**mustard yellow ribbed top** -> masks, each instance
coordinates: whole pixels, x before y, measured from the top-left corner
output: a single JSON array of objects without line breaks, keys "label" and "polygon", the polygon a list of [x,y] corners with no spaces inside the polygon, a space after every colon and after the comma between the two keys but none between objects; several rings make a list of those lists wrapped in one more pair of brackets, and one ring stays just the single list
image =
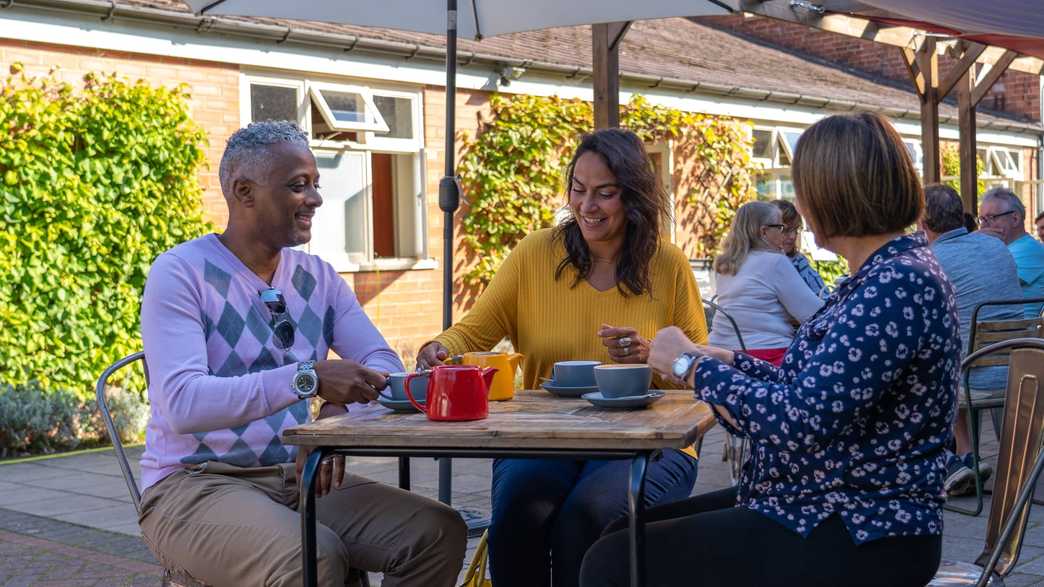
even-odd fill
[{"label": "mustard yellow ribbed top", "polygon": [[509,338],[517,351],[524,354],[523,383],[526,389],[538,389],[541,377],[550,377],[554,362],[565,360],[593,360],[612,362],[597,333],[602,324],[634,328],[645,338],[652,339],[659,329],[672,325],[678,326],[694,341],[705,344],[707,340],[707,327],[698,288],[685,253],[671,243],[663,243],[650,264],[651,295],[623,295],[616,287],[599,292],[584,279],[571,288],[577,272],[570,266],[555,280],[555,269],[566,254],[562,241],[553,238],[553,229],[544,229],[526,236],[508,256],[474,306],[459,322],[436,338],[454,355],[476,351],[488,351],[505,337]]}]

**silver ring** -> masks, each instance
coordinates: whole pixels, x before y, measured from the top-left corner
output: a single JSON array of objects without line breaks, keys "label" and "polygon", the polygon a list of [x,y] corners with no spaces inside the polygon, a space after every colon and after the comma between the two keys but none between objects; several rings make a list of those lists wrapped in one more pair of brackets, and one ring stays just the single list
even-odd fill
[{"label": "silver ring", "polygon": [[325,458],[321,460],[321,464],[325,465],[329,465],[333,463],[334,457],[330,456]]},{"label": "silver ring", "polygon": [[626,349],[626,348],[630,347],[632,343],[632,339],[629,337],[623,337],[618,340],[618,343],[621,347]]}]

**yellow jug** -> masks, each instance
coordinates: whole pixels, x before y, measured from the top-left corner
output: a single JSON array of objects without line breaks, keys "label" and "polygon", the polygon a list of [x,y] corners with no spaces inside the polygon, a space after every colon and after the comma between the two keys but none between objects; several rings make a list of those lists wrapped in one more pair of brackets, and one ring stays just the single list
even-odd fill
[{"label": "yellow jug", "polygon": [[492,401],[500,401],[509,400],[514,397],[514,383],[516,370],[524,356],[518,353],[482,352],[471,352],[463,354],[462,363],[468,365],[474,365],[485,368],[492,367],[498,370],[490,387],[488,399]]}]

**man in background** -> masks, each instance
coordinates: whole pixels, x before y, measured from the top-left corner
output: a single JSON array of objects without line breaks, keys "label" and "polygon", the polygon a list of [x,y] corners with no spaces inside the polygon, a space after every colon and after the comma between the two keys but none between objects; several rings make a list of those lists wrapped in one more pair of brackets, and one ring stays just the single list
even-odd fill
[{"label": "man in background", "polygon": [[[1023,293],[1023,297],[1033,299],[1044,298],[1044,244],[1032,238],[1025,230],[1026,212],[1023,203],[1012,191],[1004,187],[996,187],[987,191],[983,196],[979,219],[981,232],[995,236],[1006,244],[1014,259]],[[1044,308],[1044,303],[1026,303],[1024,310],[1024,318],[1031,318],[1039,316]]]},{"label": "man in background", "polygon": [[[925,188],[925,213],[918,225],[929,240],[931,248],[955,290],[963,349],[968,349],[972,315],[975,307],[986,301],[1022,299],[1015,263],[1007,248],[998,239],[980,232],[969,232],[964,225],[965,215],[959,194],[951,187],[941,184],[933,184]],[[962,407],[955,423],[956,454],[949,459],[944,487],[949,495],[957,496],[975,492],[975,478],[968,427],[966,408]],[[970,387],[973,398],[1003,396],[1006,387],[1007,367],[997,366],[971,369]],[[1020,305],[986,306],[979,313],[978,320],[1009,320],[1022,318],[1023,309]],[[999,431],[1002,410],[993,409],[995,431]],[[988,466],[979,463],[983,483],[993,471]],[[962,390],[959,399],[963,405],[965,396]]]}]

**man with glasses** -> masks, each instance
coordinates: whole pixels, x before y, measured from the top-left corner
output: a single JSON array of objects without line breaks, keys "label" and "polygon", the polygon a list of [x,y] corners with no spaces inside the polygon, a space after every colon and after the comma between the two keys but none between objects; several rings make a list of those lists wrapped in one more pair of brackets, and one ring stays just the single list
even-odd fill
[{"label": "man with glasses", "polygon": [[[993,237],[979,232],[969,232],[965,225],[965,215],[960,195],[952,188],[942,183],[925,186],[925,211],[917,226],[924,232],[939,263],[955,291],[963,349],[968,349],[972,313],[979,304],[989,301],[1021,299],[1022,295],[1014,260],[1005,245]],[[944,488],[951,497],[975,493],[975,476],[966,414],[963,408],[954,425],[956,451],[948,460]],[[989,397],[988,392],[1003,394],[1007,378],[1007,368],[1003,366],[973,368],[969,376],[971,392],[974,398]],[[1023,317],[1023,308],[1015,305],[985,307],[979,314],[979,320],[1015,320]],[[992,473],[992,468],[980,461],[980,473],[983,484]],[[995,431],[1000,429],[1002,409],[991,410]]]},{"label": "man with glasses", "polygon": [[[984,193],[979,216],[980,230],[1001,239],[1008,247],[1015,261],[1024,298],[1044,298],[1044,244],[1032,238],[1025,230],[1026,212],[1023,203],[1012,191],[1004,187],[995,187]],[[1044,308],[1044,304],[1025,304],[1024,315],[1027,319],[1039,316]]]},{"label": "man with glasses", "polygon": [[[309,242],[314,214],[321,203],[318,170],[305,134],[291,122],[260,122],[235,132],[228,141],[218,172],[230,215],[226,230],[179,245],[158,257],[149,273],[142,305],[142,334],[149,373],[152,411],[141,461],[143,493],[140,523],[145,541],[164,565],[184,570],[209,585],[300,585],[301,579],[300,489],[298,484],[304,453],[280,441],[282,430],[310,420],[313,398],[323,399],[318,418],[344,413],[347,405],[369,403],[385,385],[386,374],[404,369],[337,271],[317,257],[292,248]],[[317,491],[319,582],[324,585],[345,585],[350,569],[384,572],[384,585],[451,586],[459,573],[466,543],[466,528],[459,515],[446,505],[345,472],[343,457],[332,457],[321,463]],[[332,349],[341,359],[326,359]]]}]

